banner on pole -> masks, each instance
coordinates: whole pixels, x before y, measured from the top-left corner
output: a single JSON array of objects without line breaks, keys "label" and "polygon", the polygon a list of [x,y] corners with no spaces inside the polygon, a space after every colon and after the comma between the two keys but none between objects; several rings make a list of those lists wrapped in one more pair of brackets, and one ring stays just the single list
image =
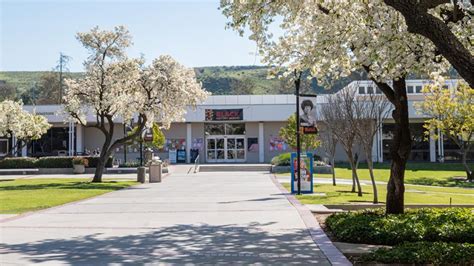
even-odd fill
[{"label": "banner on pole", "polygon": [[[302,153],[300,156],[300,163],[301,185],[301,193],[313,193],[313,153]],[[297,167],[297,152],[293,152],[291,155],[291,193],[298,193]]]},{"label": "banner on pole", "polygon": [[299,105],[300,111],[300,117],[299,121],[301,130],[303,134],[317,134],[318,130],[316,124],[317,119],[316,110],[316,98],[314,97],[300,97],[300,101]]}]

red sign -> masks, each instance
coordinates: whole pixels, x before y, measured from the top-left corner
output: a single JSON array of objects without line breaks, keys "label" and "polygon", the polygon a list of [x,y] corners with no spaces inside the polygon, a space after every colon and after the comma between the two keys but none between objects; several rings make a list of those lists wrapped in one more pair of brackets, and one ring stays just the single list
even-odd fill
[{"label": "red sign", "polygon": [[243,109],[206,109],[205,112],[205,120],[208,121],[226,121],[239,120],[243,120]]}]

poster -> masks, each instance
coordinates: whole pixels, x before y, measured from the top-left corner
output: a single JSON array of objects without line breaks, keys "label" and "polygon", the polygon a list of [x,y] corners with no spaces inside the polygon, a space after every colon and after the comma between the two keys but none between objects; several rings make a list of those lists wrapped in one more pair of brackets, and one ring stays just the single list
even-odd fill
[{"label": "poster", "polygon": [[247,141],[247,148],[249,152],[255,152],[259,151],[258,138],[248,138]]},{"label": "poster", "polygon": [[191,149],[195,149],[202,150],[203,148],[204,139],[202,138],[195,138],[192,140],[192,144]]},{"label": "poster", "polygon": [[283,140],[279,137],[271,137],[269,143],[269,150],[272,151],[286,151],[288,147],[284,140]]},{"label": "poster", "polygon": [[185,139],[166,139],[163,148],[159,151],[162,151],[166,152],[172,149],[181,150],[185,150],[186,148],[186,143]]},{"label": "poster", "polygon": [[[300,153],[300,164],[301,186],[301,193],[313,193],[313,153]],[[293,152],[291,155],[291,193],[297,193],[298,188],[297,171],[297,153]]]},{"label": "poster", "polygon": [[317,134],[318,130],[316,124],[317,119],[316,108],[316,98],[314,97],[300,97],[300,116],[299,123],[300,121],[300,126],[302,129],[303,134]]},{"label": "poster", "polygon": [[171,164],[175,164],[177,161],[177,150],[175,149],[169,149],[168,153],[169,155],[169,163]]}]

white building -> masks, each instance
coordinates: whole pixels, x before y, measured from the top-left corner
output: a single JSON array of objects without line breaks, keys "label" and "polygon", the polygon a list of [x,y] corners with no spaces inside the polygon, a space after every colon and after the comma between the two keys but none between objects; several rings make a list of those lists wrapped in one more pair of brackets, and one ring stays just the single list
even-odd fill
[{"label": "white building", "polygon": [[[177,159],[173,150],[178,150],[178,162],[191,162],[199,151],[200,163],[218,163],[222,162],[257,163],[269,162],[275,155],[294,150],[279,138],[279,129],[284,126],[289,116],[295,112],[296,100],[294,95],[228,95],[224,96],[211,96],[194,110],[190,108],[185,116],[185,122],[173,122],[169,130],[164,131],[166,139],[165,147],[157,152],[160,157],[168,159],[171,153],[172,160]],[[27,111],[35,110],[37,114],[44,115],[53,126],[40,140],[35,141],[20,153],[24,156],[36,156],[81,155],[101,148],[104,138],[99,130],[71,123],[64,123],[65,118],[58,114],[60,105],[44,105],[40,106],[24,106]],[[407,86],[413,146],[410,160],[415,161],[435,162],[440,156],[447,160],[459,160],[458,149],[454,143],[446,138],[425,140],[422,127],[425,117],[415,111],[413,104],[418,101],[423,101],[422,86],[428,83],[428,80],[408,80]],[[390,160],[389,148],[392,138],[393,121],[390,117],[383,121],[383,126],[374,139],[373,151],[374,161],[381,162]],[[139,145],[135,144],[118,148],[113,156],[121,161],[136,161],[139,157]],[[380,93],[371,81],[353,81],[345,89],[357,90],[357,94]],[[11,139],[0,139],[0,155],[7,152],[15,138]],[[122,123],[118,121],[115,130],[117,138],[126,134]],[[335,161],[347,161],[343,151],[339,146]],[[326,101],[327,95],[319,95],[316,99],[316,106],[319,106]],[[456,80],[448,80],[446,85],[452,88],[455,84]],[[325,158],[323,151],[318,149],[315,153]],[[88,123],[95,123],[95,117],[88,117]],[[363,159],[363,154],[359,152]]]}]

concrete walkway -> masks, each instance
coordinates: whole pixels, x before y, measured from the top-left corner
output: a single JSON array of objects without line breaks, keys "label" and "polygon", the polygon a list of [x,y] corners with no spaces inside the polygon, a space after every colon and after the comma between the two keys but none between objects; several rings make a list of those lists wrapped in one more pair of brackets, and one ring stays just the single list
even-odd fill
[{"label": "concrete walkway", "polygon": [[329,261],[312,239],[304,222],[296,209],[273,183],[269,174],[252,172],[238,173],[217,173],[174,173],[165,179],[163,183],[140,185],[87,200],[19,217],[0,223],[0,265],[41,263],[50,265],[56,264],[88,265],[161,263],[183,264],[187,263],[208,264],[245,264],[256,263],[276,265],[293,263],[306,265],[311,264],[330,265]]}]

